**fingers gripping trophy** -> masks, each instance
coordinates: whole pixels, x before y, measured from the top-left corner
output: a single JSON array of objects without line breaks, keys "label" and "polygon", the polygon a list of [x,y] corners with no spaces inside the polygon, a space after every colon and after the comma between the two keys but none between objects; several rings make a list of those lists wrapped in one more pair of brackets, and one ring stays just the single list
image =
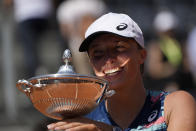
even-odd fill
[{"label": "fingers gripping trophy", "polygon": [[56,74],[51,74],[38,76],[30,78],[27,80],[19,80],[16,85],[18,89],[26,95],[31,101],[34,107],[43,114],[48,117],[59,120],[81,116],[86,114],[93,110],[103,99],[112,96],[115,92],[112,90],[108,91],[108,81],[93,76],[77,74],[73,69],[73,68],[70,64],[72,59],[70,50],[66,49],[63,55],[63,60],[65,64],[61,66]]}]

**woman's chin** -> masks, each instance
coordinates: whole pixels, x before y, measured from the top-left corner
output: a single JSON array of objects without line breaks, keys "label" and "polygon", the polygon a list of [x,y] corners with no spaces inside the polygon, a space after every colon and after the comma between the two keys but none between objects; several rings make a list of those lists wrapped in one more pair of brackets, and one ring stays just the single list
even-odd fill
[{"label": "woman's chin", "polygon": [[120,87],[122,87],[122,86],[125,82],[125,77],[124,79],[125,74],[124,76],[124,70],[123,70],[110,74],[108,74],[102,77],[100,77],[108,81],[109,85],[109,89],[113,89],[116,90]]},{"label": "woman's chin", "polygon": [[109,81],[109,89],[118,90],[122,88],[123,84],[120,80],[116,81]]}]

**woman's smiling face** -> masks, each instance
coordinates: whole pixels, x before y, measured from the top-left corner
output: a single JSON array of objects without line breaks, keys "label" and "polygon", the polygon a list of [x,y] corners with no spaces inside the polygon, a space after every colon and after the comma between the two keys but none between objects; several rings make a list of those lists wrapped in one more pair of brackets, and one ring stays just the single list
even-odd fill
[{"label": "woman's smiling face", "polygon": [[109,81],[109,86],[114,89],[115,88],[123,86],[135,80],[136,80],[138,75],[141,75],[140,70],[140,65],[143,64],[146,56],[146,53],[144,49],[139,49],[137,43],[132,39],[125,38],[112,34],[104,34],[97,36],[95,40],[93,40],[89,47],[88,52],[90,59],[92,65],[96,76],[103,78]]}]

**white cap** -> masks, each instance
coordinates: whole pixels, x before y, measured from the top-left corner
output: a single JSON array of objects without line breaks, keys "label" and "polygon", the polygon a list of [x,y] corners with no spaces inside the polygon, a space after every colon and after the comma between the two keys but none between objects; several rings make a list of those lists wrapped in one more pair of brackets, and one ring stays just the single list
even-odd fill
[{"label": "white cap", "polygon": [[85,39],[80,46],[79,51],[82,52],[87,51],[88,47],[91,42],[91,41],[97,34],[104,33],[110,33],[118,35],[124,37],[129,38],[133,38],[140,46],[144,48],[144,41],[143,34],[140,28],[128,15],[124,14],[113,13],[109,13],[104,15],[103,15],[90,25],[85,34]]}]

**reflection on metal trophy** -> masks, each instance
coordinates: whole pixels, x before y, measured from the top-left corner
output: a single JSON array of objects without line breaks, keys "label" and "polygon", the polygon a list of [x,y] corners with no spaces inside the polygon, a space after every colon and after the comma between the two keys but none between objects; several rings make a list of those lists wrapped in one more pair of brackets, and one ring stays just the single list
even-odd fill
[{"label": "reflection on metal trophy", "polygon": [[113,90],[107,91],[108,87],[108,83],[104,80],[93,76],[82,75],[75,73],[70,63],[72,58],[71,57],[71,52],[67,48],[64,52],[63,57],[65,64],[60,67],[59,71],[55,74],[41,75],[42,76],[33,77],[27,80],[19,80],[16,85],[18,89],[27,95],[32,102],[35,108],[48,117],[60,120],[87,114],[95,108],[104,98],[109,97],[115,93]]}]

